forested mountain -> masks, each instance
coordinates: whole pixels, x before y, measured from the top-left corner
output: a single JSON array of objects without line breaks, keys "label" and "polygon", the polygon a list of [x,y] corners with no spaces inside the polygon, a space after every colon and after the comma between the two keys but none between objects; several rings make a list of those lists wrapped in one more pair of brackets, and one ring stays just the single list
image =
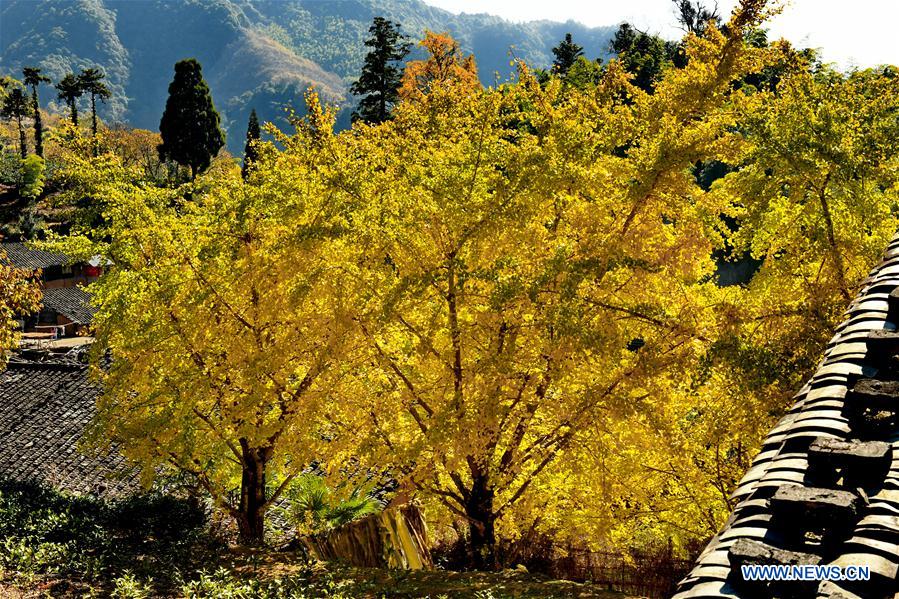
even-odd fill
[{"label": "forested mountain", "polygon": [[590,28],[574,23],[536,22],[517,24],[489,15],[455,15],[417,0],[226,0],[4,0],[0,8],[0,74],[18,75],[23,66],[37,65],[56,82],[67,72],[94,65],[104,69],[113,96],[101,110],[102,117],[149,129],[157,129],[175,61],[192,56],[199,59],[228,132],[228,146],[233,152],[241,149],[248,112],[255,106],[262,120],[283,123],[284,106],[301,108],[303,91],[313,84],[325,98],[344,107],[341,122],[348,122],[349,84],[358,76],[365,50],[363,43],[373,18],[381,15],[401,23],[404,32],[417,41],[425,29],[450,32],[466,51],[476,55],[482,81],[488,84],[511,75],[509,48],[536,68],[552,64],[551,48],[569,31],[590,57],[605,56],[615,27]]}]

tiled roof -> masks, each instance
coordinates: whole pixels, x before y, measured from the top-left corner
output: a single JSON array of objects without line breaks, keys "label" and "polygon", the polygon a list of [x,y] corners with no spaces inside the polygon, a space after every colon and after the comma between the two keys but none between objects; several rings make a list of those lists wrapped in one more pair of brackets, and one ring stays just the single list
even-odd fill
[{"label": "tiled roof", "polygon": [[59,363],[10,363],[7,370],[0,375],[0,476],[16,480],[27,480],[44,482],[62,490],[80,494],[121,495],[137,490],[138,486],[133,472],[127,469],[124,459],[117,453],[94,455],[80,452],[78,445],[95,412],[95,402],[99,389],[87,378],[87,368],[81,364]]},{"label": "tiled roof", "polygon": [[[871,599],[894,596],[899,576],[899,331],[899,235],[895,236],[881,264],[873,269],[829,344],[818,370],[795,397],[796,403],[769,434],[752,465],[733,494],[736,505],[724,527],[708,544],[690,574],[681,582],[675,599],[700,598],[765,597]],[[744,581],[740,565],[778,565],[870,566],[869,581],[757,582]]]},{"label": "tiled roof", "polygon": [[54,311],[65,316],[74,322],[82,324],[88,324],[93,320],[94,310],[90,303],[90,296],[82,287],[67,287],[65,288],[54,288],[44,289],[42,302],[45,309]]},{"label": "tiled roof", "polygon": [[7,256],[9,260],[14,266],[25,269],[34,269],[67,264],[69,261],[67,256],[63,254],[29,248],[24,242],[3,242],[0,246]]}]

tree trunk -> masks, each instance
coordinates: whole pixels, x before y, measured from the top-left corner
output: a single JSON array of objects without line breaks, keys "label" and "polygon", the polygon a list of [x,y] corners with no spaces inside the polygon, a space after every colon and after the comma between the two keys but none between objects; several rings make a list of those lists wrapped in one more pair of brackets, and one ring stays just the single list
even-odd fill
[{"label": "tree trunk", "polygon": [[79,127],[78,126],[78,115],[77,106],[75,100],[73,99],[70,104],[71,115],[71,119],[75,128]]},{"label": "tree trunk", "polygon": [[97,132],[97,121],[96,112],[95,95],[91,93],[91,102],[92,124],[92,137],[96,138]]},{"label": "tree trunk", "polygon": [[238,526],[242,543],[249,545],[260,545],[264,540],[264,520],[266,497],[266,487],[265,480],[268,457],[265,450],[250,448],[245,440],[241,438],[240,443],[242,451],[242,468],[241,495],[239,507]]},{"label": "tree trunk", "polygon": [[34,128],[35,152],[38,156],[43,157],[43,147],[42,143],[43,139],[42,118],[40,112],[39,104],[36,91],[33,96]]},{"label": "tree trunk", "polygon": [[840,292],[843,298],[847,303],[852,299],[845,278],[845,272],[842,255],[836,241],[834,228],[829,205],[826,198],[826,194],[827,186],[832,173],[828,173],[825,178],[820,190],[819,197],[820,202],[825,223],[826,233],[830,251],[833,261]]},{"label": "tree trunk", "polygon": [[494,499],[494,490],[489,484],[487,475],[478,473],[473,477],[472,486],[466,505],[466,514],[469,519],[469,536],[472,566],[477,570],[493,570],[497,568],[495,550],[495,516],[493,507]]},{"label": "tree trunk", "polygon": [[17,120],[17,122],[20,140],[20,154],[22,159],[25,159],[27,156],[27,143],[25,130],[20,116]]},{"label": "tree trunk", "polygon": [[97,126],[96,103],[96,97],[92,92],[91,97],[91,105],[92,127],[92,155],[95,157],[99,155],[99,150],[97,136]]}]

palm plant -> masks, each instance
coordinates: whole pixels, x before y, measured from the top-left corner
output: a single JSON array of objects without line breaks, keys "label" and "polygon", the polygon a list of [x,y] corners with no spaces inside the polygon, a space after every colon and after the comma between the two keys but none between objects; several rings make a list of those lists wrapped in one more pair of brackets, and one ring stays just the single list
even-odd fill
[{"label": "palm plant", "polygon": [[286,518],[294,526],[316,532],[333,529],[363,517],[379,512],[384,507],[380,501],[370,496],[370,485],[362,484],[353,486],[348,495],[342,496],[334,489],[328,486],[324,477],[314,474],[307,474],[297,478],[286,494],[287,504],[285,511]]}]

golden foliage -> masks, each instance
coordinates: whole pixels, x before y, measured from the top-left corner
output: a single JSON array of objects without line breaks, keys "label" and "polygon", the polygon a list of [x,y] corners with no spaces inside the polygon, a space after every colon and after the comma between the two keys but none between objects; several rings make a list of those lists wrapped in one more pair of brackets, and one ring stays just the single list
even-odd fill
[{"label": "golden foliage", "polygon": [[473,90],[480,87],[477,69],[473,55],[464,56],[457,42],[447,33],[436,33],[426,30],[425,37],[418,43],[430,53],[427,59],[407,62],[398,95],[403,99],[410,99],[429,92],[433,87],[448,83],[459,83],[457,90]]},{"label": "golden foliage", "polygon": [[[99,354],[113,353],[99,412],[103,431],[149,472],[164,464],[192,473],[239,520],[267,507],[283,486],[310,462],[340,476],[389,471],[405,494],[420,498],[439,533],[468,535],[480,565],[490,565],[495,537],[513,541],[536,531],[580,543],[621,547],[671,538],[679,549],[715,532],[730,507],[730,493],[767,428],[816,359],[840,311],[895,229],[898,79],[889,73],[814,74],[785,46],[753,47],[743,37],[766,16],[765,0],[744,0],[726,30],[687,38],[687,66],[666,71],[651,95],[634,86],[620,62],[611,60],[597,85],[565,86],[552,79],[543,88],[522,64],[518,83],[481,90],[474,67],[447,35],[427,34],[430,58],[407,69],[405,97],[390,122],[334,134],[334,114],[311,93],[293,136],[268,127],[278,144],[262,144],[257,169],[245,184],[232,167],[215,170],[180,190],[141,186],[111,153],[83,163],[72,180],[97,200],[101,225],[67,241],[71,251],[109,255],[116,267],[97,284]],[[717,286],[715,252],[763,259],[760,272],[746,286]],[[731,171],[708,190],[697,184],[696,166],[714,161],[729,165]],[[776,93],[747,83],[752,75],[779,68]],[[238,503],[227,501],[228,489],[244,490]]]},{"label": "golden foliage", "polygon": [[9,357],[10,350],[17,346],[19,339],[18,319],[40,309],[41,291],[35,273],[17,268],[10,264],[5,254],[0,253],[0,365],[5,365]]}]

